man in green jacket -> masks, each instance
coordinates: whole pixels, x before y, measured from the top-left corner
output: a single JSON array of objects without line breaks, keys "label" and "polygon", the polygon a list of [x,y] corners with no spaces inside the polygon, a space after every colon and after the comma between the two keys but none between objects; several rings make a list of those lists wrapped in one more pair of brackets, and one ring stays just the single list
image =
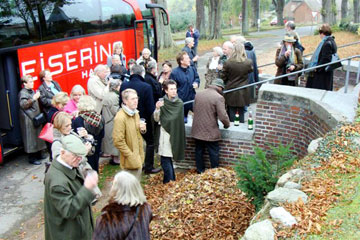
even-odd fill
[{"label": "man in green jacket", "polygon": [[91,239],[94,226],[92,218],[91,203],[96,196],[90,191],[98,184],[98,177],[95,171],[88,174],[84,180],[78,169],[79,164],[88,152],[86,146],[82,143],[81,139],[74,135],[70,134],[61,139],[62,149],[58,158],[53,161],[45,177],[44,213],[45,217],[45,240],[58,240],[62,239],[71,240],[89,240]]}]

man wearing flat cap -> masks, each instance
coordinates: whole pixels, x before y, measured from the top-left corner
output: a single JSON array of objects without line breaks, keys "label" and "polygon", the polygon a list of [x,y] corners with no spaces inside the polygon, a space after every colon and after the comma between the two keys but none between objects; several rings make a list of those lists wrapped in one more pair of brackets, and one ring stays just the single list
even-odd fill
[{"label": "man wearing flat cap", "polygon": [[81,139],[74,135],[70,134],[61,138],[62,148],[59,156],[54,160],[45,176],[44,212],[45,222],[45,240],[52,240],[64,239],[71,240],[90,240],[94,228],[91,209],[91,203],[96,196],[91,192],[97,185],[98,181],[98,177],[95,171],[83,178],[78,169],[78,167],[83,157],[85,157],[88,151]]},{"label": "man wearing flat cap", "polygon": [[196,94],[194,105],[194,115],[192,127],[192,136],[195,140],[195,147],[196,145],[195,153],[197,172],[201,173],[205,171],[205,167],[203,157],[204,150],[207,148],[209,155],[211,168],[215,168],[219,166],[219,142],[221,139],[221,133],[219,129],[218,118],[227,129],[230,125],[230,121],[225,108],[225,100],[221,93],[225,87],[222,79],[215,79],[208,88]]}]

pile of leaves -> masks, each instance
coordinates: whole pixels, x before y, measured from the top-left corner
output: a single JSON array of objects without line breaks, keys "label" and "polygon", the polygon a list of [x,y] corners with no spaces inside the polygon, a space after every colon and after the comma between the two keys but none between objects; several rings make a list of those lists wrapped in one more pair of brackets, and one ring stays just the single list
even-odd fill
[{"label": "pile of leaves", "polygon": [[152,239],[239,239],[247,228],[254,214],[255,210],[254,206],[249,203],[245,195],[236,187],[237,179],[234,170],[229,168],[208,169],[204,174],[198,174],[193,170],[186,173],[177,174],[177,181],[164,185],[162,183],[162,175],[158,175],[148,180],[148,182],[145,186],[145,193],[153,211],[154,218],[151,224],[151,231]]},{"label": "pile of leaves", "polygon": [[360,136],[360,124],[355,125],[345,125],[334,131],[329,133],[320,145],[318,152],[302,160],[307,163],[312,162],[320,162],[320,166],[307,170],[313,171],[314,175],[309,181],[303,182],[303,190],[309,197],[308,203],[304,204],[300,199],[296,202],[282,205],[286,209],[297,219],[298,223],[291,231],[286,230],[278,231],[277,237],[290,237],[296,234],[302,236],[310,234],[321,234],[324,226],[330,225],[335,229],[342,221],[326,222],[327,211],[337,203],[344,193],[339,190],[340,183],[341,179],[348,174],[360,173],[360,158],[358,158],[360,153],[359,144],[355,143],[355,139]]}]

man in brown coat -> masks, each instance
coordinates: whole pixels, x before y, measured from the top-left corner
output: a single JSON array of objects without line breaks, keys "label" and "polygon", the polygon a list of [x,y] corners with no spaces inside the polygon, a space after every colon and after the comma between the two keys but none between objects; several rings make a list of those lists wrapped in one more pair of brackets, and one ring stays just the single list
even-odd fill
[{"label": "man in brown coat", "polygon": [[200,173],[204,172],[205,168],[203,158],[203,152],[206,146],[209,153],[211,168],[215,168],[219,166],[219,142],[221,139],[221,135],[218,123],[218,119],[224,124],[224,128],[228,128],[230,124],[229,118],[226,112],[225,105],[225,100],[222,94],[224,87],[224,81],[216,78],[208,88],[201,92],[198,92],[195,98],[194,109],[194,115],[192,129],[192,136],[195,140],[196,147],[195,151],[197,172]]}]

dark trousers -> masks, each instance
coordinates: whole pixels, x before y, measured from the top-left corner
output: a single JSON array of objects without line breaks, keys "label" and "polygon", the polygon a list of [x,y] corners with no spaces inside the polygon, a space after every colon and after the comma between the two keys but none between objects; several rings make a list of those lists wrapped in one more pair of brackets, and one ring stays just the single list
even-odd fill
[{"label": "dark trousers", "polygon": [[154,137],[152,123],[149,119],[149,121],[147,121],[147,132],[141,136],[143,137],[143,138],[146,142],[145,162],[145,172],[150,172],[154,167]]},{"label": "dark trousers", "polygon": [[173,166],[172,158],[170,157],[161,156],[161,164],[164,174],[163,182],[164,184],[169,182],[171,181],[175,181],[176,177],[175,176],[175,172]]},{"label": "dark trousers", "polygon": [[219,166],[219,143],[218,141],[212,142],[208,141],[204,141],[196,139],[195,142],[195,153],[197,172],[201,173],[205,171],[205,166],[203,158],[203,156],[205,148],[207,148],[209,155],[210,160],[211,168],[215,168]]},{"label": "dark trousers", "polygon": [[28,160],[29,162],[33,162],[39,160],[41,160],[41,151],[37,151],[39,152],[29,153],[28,154]]},{"label": "dark trousers", "polygon": [[240,122],[243,123],[244,123],[244,118],[245,108],[243,107],[233,107],[229,106],[227,107],[227,111],[230,121],[230,122],[234,122],[236,112],[238,111],[239,115]]},{"label": "dark trousers", "polygon": [[188,103],[190,104],[185,104],[184,107],[184,117],[187,117],[188,115],[188,113],[190,110],[193,111],[193,103]]}]

